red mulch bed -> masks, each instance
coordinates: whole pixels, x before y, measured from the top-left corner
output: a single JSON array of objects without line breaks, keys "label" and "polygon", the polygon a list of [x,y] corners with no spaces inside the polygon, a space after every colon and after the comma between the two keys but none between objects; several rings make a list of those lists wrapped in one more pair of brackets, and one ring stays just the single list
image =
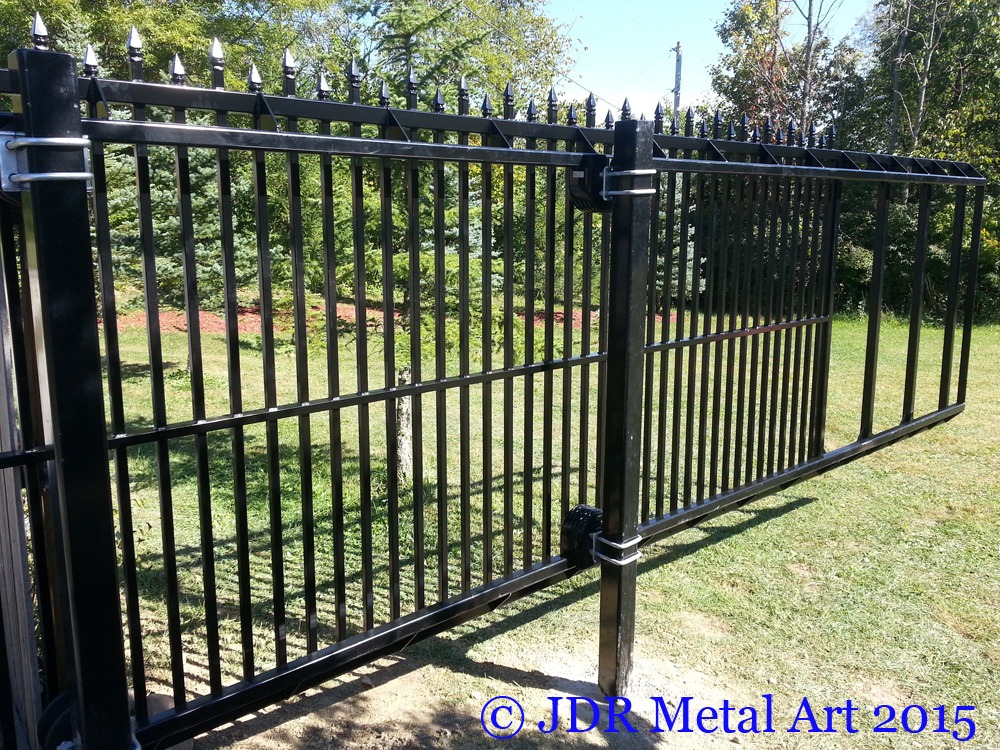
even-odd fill
[{"label": "red mulch bed", "polygon": [[[258,308],[240,308],[238,319],[239,333],[260,335],[261,329],[261,317]],[[160,312],[160,327],[162,332],[187,332],[187,323],[185,313],[178,311],[168,310]],[[225,319],[221,314],[201,310],[198,317],[201,333],[220,334],[225,333]],[[118,317],[118,329],[146,327],[146,316],[144,311],[134,311]],[[356,319],[356,310],[354,304],[340,303],[337,306],[337,317],[343,322],[354,323]],[[275,330],[286,330],[291,324],[291,316],[287,312],[275,317]],[[582,329],[584,317],[582,310],[572,310],[572,327],[577,330]],[[380,323],[382,319],[382,310],[375,307],[369,307],[367,317],[370,322]],[[563,326],[565,319],[565,311],[555,310],[552,317],[556,326]],[[545,313],[542,311],[535,311],[535,325],[545,327]],[[596,329],[599,321],[599,313],[591,311],[591,326]],[[314,305],[311,310],[316,313],[322,313],[323,307]],[[662,323],[662,316],[656,315],[657,327]],[[398,310],[395,314],[396,320],[402,317]],[[670,321],[676,321],[676,315],[671,314]],[[524,315],[519,313],[518,317],[524,320]]]},{"label": "red mulch bed", "polygon": [[[259,335],[261,331],[261,316],[258,307],[241,308],[238,314],[238,333]],[[167,309],[159,314],[161,332],[187,332],[186,313]],[[205,310],[199,312],[199,325],[202,333],[219,334],[225,333],[225,318],[219,314]],[[145,312],[140,310],[121,315],[118,319],[118,329],[141,327],[145,328],[147,321]],[[337,304],[337,317],[342,321],[349,323],[355,322],[355,305],[346,303]],[[282,313],[274,317],[274,326],[276,330],[285,330],[291,327],[291,313]],[[382,322],[382,313],[380,309],[369,307],[367,317],[370,322]],[[321,313],[323,308],[319,306],[312,306],[312,311]],[[397,312],[394,316],[398,319],[401,313]]]}]

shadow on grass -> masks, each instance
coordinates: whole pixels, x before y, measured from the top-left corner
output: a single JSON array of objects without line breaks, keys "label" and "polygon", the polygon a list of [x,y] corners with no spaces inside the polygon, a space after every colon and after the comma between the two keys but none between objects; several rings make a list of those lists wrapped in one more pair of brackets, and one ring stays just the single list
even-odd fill
[{"label": "shadow on grass", "polygon": [[[470,657],[471,648],[599,593],[599,582],[592,571],[588,582],[540,602],[537,596],[521,601],[521,609],[456,638],[434,636],[408,647],[405,654],[386,658],[389,664],[364,677],[356,675],[310,696],[286,703],[236,724],[211,732],[195,744],[204,750],[224,748],[246,738],[268,733],[268,743],[280,742],[282,747],[299,748],[334,747],[357,741],[366,747],[378,745],[381,732],[404,728],[413,738],[398,747],[493,747],[497,741],[487,736],[472,714],[439,704],[427,705],[418,727],[408,724],[377,728],[351,720],[366,713],[375,699],[364,692],[373,685],[388,683],[428,666],[436,666],[477,679],[486,676],[501,683],[555,694],[583,696],[597,700],[602,710],[597,729],[608,726],[607,709],[594,683]],[[645,556],[638,566],[640,606],[642,591],[642,574],[692,555],[703,549],[796,510],[816,500],[810,497],[799,497],[777,506],[759,507],[747,506],[729,514],[743,516],[735,523],[713,526],[702,536],[687,542],[645,548]],[[658,736],[650,731],[653,727],[638,715],[630,714],[628,719],[637,732],[605,735],[598,731],[588,733],[588,744],[619,747],[654,747]],[[548,720],[548,715],[531,715],[532,710],[544,712],[548,705],[527,707],[529,715],[523,732],[507,747],[549,747],[567,738],[560,729],[554,736],[544,735],[537,729],[537,721]],[[322,718],[322,726],[292,727],[294,723],[313,713]],[[589,709],[584,708],[580,716],[583,726],[590,723]],[[483,702],[493,696],[483,694]]]},{"label": "shadow on grass", "polygon": [[[171,592],[180,598],[183,610],[175,627],[195,639],[186,646],[185,659],[205,652],[206,586],[214,593],[214,612],[228,630],[247,618],[256,629],[287,631],[289,638],[304,638],[312,622],[320,645],[337,642],[337,613],[346,613],[342,638],[362,632],[366,606],[375,624],[390,621],[390,591],[399,592],[402,612],[413,611],[417,597],[425,595],[429,604],[439,600],[438,582],[443,568],[448,574],[448,598],[458,593],[463,572],[455,566],[468,560],[474,587],[482,581],[485,549],[493,553],[492,577],[501,577],[499,552],[508,540],[502,515],[504,488],[509,481],[517,490],[518,503],[525,485],[536,482],[541,472],[526,479],[522,471],[469,483],[466,494],[469,502],[468,530],[462,530],[461,498],[452,485],[445,497],[444,520],[438,510],[437,484],[426,481],[416,515],[410,487],[398,492],[398,512],[393,516],[384,480],[372,482],[371,524],[364,525],[359,487],[363,470],[355,453],[343,449],[335,462],[344,486],[342,536],[334,537],[329,445],[310,444],[310,455],[314,457],[313,492],[302,493],[298,446],[282,441],[271,454],[262,435],[247,436],[244,452],[247,523],[241,529],[233,485],[234,464],[228,435],[209,441],[203,465],[208,467],[213,524],[210,557],[203,556],[198,486],[199,458],[193,437],[172,441],[167,476],[158,468],[154,446],[145,445],[130,449],[130,485],[155,493],[161,481],[172,489],[172,525],[178,534],[175,546],[169,551],[178,573],[170,578],[158,529],[141,541],[136,578],[139,598],[146,609],[142,625],[144,648],[154,661],[157,641],[166,636],[166,619],[149,615],[166,606]],[[280,491],[281,523],[270,513],[268,467],[275,466]],[[373,478],[383,477],[390,471],[384,457],[372,456],[368,468]],[[532,519],[533,560],[541,559],[540,517]],[[257,669],[266,668],[275,646],[257,644]],[[415,515],[423,521],[422,560],[415,555]],[[514,515],[508,523],[512,537],[523,534],[526,520]],[[244,568],[251,597],[243,599],[238,585]],[[484,514],[483,497],[486,488],[493,497],[491,513]],[[388,530],[395,519],[399,545],[393,548]],[[285,618],[275,624],[274,612],[284,604]],[[366,574],[375,598],[363,596]],[[343,566],[336,570],[334,548],[340,551]],[[163,507],[149,511],[157,524]],[[562,472],[551,470],[554,484],[560,482]],[[483,518],[496,518],[490,529],[484,528]],[[540,493],[535,492],[535,512],[540,512]],[[512,559],[519,561],[524,547],[518,546]],[[392,574],[397,575],[401,585],[391,589]],[[303,498],[310,497],[312,508],[303,507]],[[418,594],[418,570],[424,582]],[[276,557],[271,554],[272,546],[282,550]],[[241,634],[244,649],[249,648],[246,636]],[[315,618],[306,611],[311,603]],[[214,582],[207,574],[214,568]]]}]

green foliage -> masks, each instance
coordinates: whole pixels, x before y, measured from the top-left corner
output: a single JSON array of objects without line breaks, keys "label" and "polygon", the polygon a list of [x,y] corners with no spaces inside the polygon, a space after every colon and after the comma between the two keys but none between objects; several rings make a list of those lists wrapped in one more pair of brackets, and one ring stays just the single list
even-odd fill
[{"label": "green foliage", "polygon": [[784,26],[789,11],[771,0],[738,0],[730,6],[716,30],[727,51],[718,63],[711,68],[713,90],[723,98],[730,120],[744,113],[754,121],[759,121],[768,115],[786,111],[788,102],[788,68],[781,54],[783,40],[787,33]]},{"label": "green foliage", "polygon": [[[992,183],[988,186],[976,308],[979,320],[996,320],[1000,312],[1000,269],[995,238],[1000,236],[1000,201],[995,183],[1000,175],[1000,154],[995,143],[1000,127],[1000,78],[992,72],[1000,69],[1000,18],[993,0],[876,0],[857,41],[834,44],[822,31],[822,2],[788,4],[783,0],[734,0],[716,29],[728,50],[713,70],[713,86],[724,114],[733,118],[744,112],[757,120],[771,113],[780,121],[808,110],[819,125],[836,120],[839,144],[845,148],[967,161],[978,167]],[[874,226],[872,197],[863,200],[847,192],[842,210],[840,248],[837,272],[839,308],[850,312],[867,303]],[[904,311],[909,306],[917,208],[913,191],[895,193],[890,221],[884,302],[887,311]],[[925,292],[925,308],[932,317],[943,314],[954,200],[941,190],[935,197]],[[789,18],[817,17],[816,33],[799,44],[788,44]]]},{"label": "green foliage", "polygon": [[[990,71],[1000,70],[1000,20],[994,3],[987,0],[951,0],[945,3],[929,0],[877,0],[864,39],[865,73],[847,90],[840,120],[841,142],[862,149],[968,161],[981,170],[988,179],[976,307],[978,320],[997,320],[1000,315],[1000,265],[994,238],[1000,235],[1000,211],[996,183],[1000,173],[1000,154],[996,147],[996,135],[1000,130],[1000,78]],[[929,259],[927,291],[932,304],[941,296],[943,263],[951,229],[935,222]],[[938,214],[950,223],[951,204],[940,206]],[[904,301],[891,299],[895,307]],[[895,245],[903,238],[893,237]]]},{"label": "green foliage", "polygon": [[[438,3],[427,0],[388,0],[371,4],[340,0],[331,4],[308,0],[225,3],[214,0],[138,3],[61,0],[38,5],[48,24],[53,48],[80,55],[87,41],[95,45],[104,77],[129,78],[124,42],[133,24],[142,35],[146,80],[165,81],[170,59],[177,52],[185,62],[190,85],[207,85],[209,41],[218,36],[225,50],[227,86],[241,90],[251,60],[259,67],[268,92],[278,88],[283,48],[291,46],[299,67],[299,94],[310,97],[318,68],[339,71],[354,53],[363,71],[363,99],[372,100],[383,77],[396,92],[394,103],[400,106],[408,67],[414,66],[425,107],[439,82],[453,108],[459,76],[465,75],[471,88],[492,92],[493,98],[513,78],[520,96],[540,95],[567,63],[568,38],[543,12],[541,0],[473,0]],[[393,217],[388,249],[397,274],[407,270],[409,204],[403,163],[392,162],[388,206],[380,195],[383,164],[377,160],[332,159],[330,170],[332,208],[321,198],[321,162],[318,156],[301,155],[298,165],[301,201],[295,210],[289,189],[289,157],[268,153],[258,175],[250,152],[234,151],[229,154],[232,179],[233,260],[240,305],[256,307],[260,253],[266,241],[275,296],[291,292],[294,237],[302,244],[304,282],[307,292],[322,296],[328,265],[337,281],[336,297],[344,301],[355,296],[354,255],[363,252],[369,296],[380,299],[385,211]],[[198,306],[218,310],[224,299],[222,237],[215,151],[193,149],[187,154],[190,176],[190,221],[181,215],[176,149],[153,147],[148,151],[148,216],[140,216],[139,180],[144,180],[132,149],[108,146],[106,158],[109,218],[118,283],[137,290],[155,279],[160,306],[183,308],[186,287],[181,226],[191,224]],[[414,198],[420,227],[421,265],[432,248],[435,204],[444,205],[450,273],[454,274],[458,219],[456,171],[449,167],[441,200],[434,199],[432,164],[418,166],[419,194]],[[35,8],[17,0],[0,0],[0,13],[8,49],[29,44],[30,21]],[[493,256],[501,252],[500,172],[495,169]],[[421,297],[432,297],[433,269],[421,268]],[[481,247],[477,232],[481,219],[474,205],[470,219],[472,249]],[[334,98],[346,94],[344,75],[330,75]],[[524,172],[519,170],[514,188],[518,205],[523,205]],[[152,108],[147,114],[151,120],[172,120],[173,113]],[[210,125],[212,116],[191,112],[187,121]],[[363,232],[355,233],[354,214],[363,216]],[[249,127],[247,118],[233,116],[233,125]],[[267,231],[259,238],[260,215],[266,217]],[[405,295],[406,283],[397,278],[397,296]],[[516,216],[518,230],[524,227],[523,207]],[[144,265],[143,246],[153,248]],[[128,119],[132,114],[123,110],[112,115]],[[301,128],[315,131],[316,124],[303,122]],[[135,305],[142,296],[125,294]]]},{"label": "green foliage", "polygon": [[[712,86],[723,114],[731,121],[745,114],[754,122],[760,122],[770,115],[781,125],[794,118],[801,126],[813,121],[820,127],[832,121],[841,108],[844,88],[856,80],[860,54],[845,40],[835,44],[825,31],[831,7],[827,0],[809,0],[801,4],[775,0],[734,0],[715,29],[727,52],[711,68]],[[802,41],[791,43],[791,27],[804,24],[806,34]]]},{"label": "green foliage", "polygon": [[544,0],[382,0],[372,3],[344,2],[351,30],[350,39],[359,56],[369,95],[374,97],[381,79],[388,81],[396,106],[404,105],[404,86],[408,70],[412,66],[420,81],[421,100],[428,107],[438,85],[450,107],[456,107],[458,79],[464,74],[472,92],[489,92],[494,99],[510,80],[522,101],[532,96],[541,97],[557,75],[568,67],[569,39],[560,27],[544,14]]}]

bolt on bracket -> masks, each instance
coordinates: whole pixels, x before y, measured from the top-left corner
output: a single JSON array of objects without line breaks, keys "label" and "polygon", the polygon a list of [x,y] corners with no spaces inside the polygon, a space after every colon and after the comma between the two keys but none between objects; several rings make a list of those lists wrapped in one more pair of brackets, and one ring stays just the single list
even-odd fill
[{"label": "bolt on bracket", "polygon": [[653,195],[656,191],[654,187],[630,187],[613,190],[609,188],[609,181],[623,178],[651,177],[657,174],[659,170],[651,169],[613,170],[609,167],[603,170],[602,174],[603,182],[603,187],[600,195],[606,200],[613,196],[630,196]]},{"label": "bolt on bracket", "polygon": [[[93,190],[93,174],[90,170],[89,150],[91,143],[87,137],[27,137],[23,134],[8,132],[0,135],[0,190],[7,192],[18,192],[27,190],[31,183],[40,182],[83,180],[87,182],[89,191]],[[28,172],[26,147],[64,148],[80,148],[84,150],[85,170],[81,172],[58,172],[36,173]]]},{"label": "bolt on bracket", "polygon": [[[641,536],[637,536],[619,543],[608,539],[602,536],[599,530],[591,534],[593,542],[592,554],[595,561],[601,560],[616,566],[623,567],[640,559],[641,555],[638,546],[642,540]],[[615,551],[609,554],[605,554],[598,549],[599,545]]]}]

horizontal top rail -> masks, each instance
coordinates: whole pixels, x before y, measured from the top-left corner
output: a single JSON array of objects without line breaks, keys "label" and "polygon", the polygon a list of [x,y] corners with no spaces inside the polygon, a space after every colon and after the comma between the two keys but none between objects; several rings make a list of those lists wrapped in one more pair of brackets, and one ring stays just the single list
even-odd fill
[{"label": "horizontal top rail", "polygon": [[[607,121],[599,128],[532,119],[517,119],[380,106],[221,89],[82,76],[78,78],[79,97],[92,103],[124,107],[145,106],[259,116],[262,110],[280,120],[288,118],[387,128],[394,140],[370,138],[341,139],[331,152],[331,136],[313,136],[327,144],[324,148],[300,134],[271,133],[239,128],[222,129],[213,127],[197,132],[187,125],[183,135],[186,145],[383,156],[578,167],[580,158],[564,152],[538,150],[528,158],[522,148],[495,147],[488,138],[512,144],[514,139],[552,140],[576,145],[575,152],[589,152],[612,143],[614,137]],[[659,170],[699,173],[819,177],[847,180],[965,185],[983,185],[986,180],[976,168],[965,162],[870,153],[821,147],[704,137],[704,131],[698,136],[657,133],[654,141],[665,157],[654,160]],[[85,130],[92,138],[112,142],[178,145],[181,130],[172,135],[152,122],[130,130],[126,119],[85,122]],[[442,147],[407,143],[408,134],[423,130],[481,136],[489,144],[464,150],[447,144]],[[0,69],[0,92],[17,94],[17,82],[9,70]],[[212,139],[206,131],[219,131],[220,137]],[[676,152],[684,153],[686,158],[673,158]]]},{"label": "horizontal top rail", "polygon": [[[167,146],[184,145],[191,147],[223,148],[326,154],[346,156],[433,159],[461,162],[486,162],[544,166],[581,167],[588,153],[576,152],[434,143],[385,139],[291,133],[247,129],[151,122],[84,120],[84,134],[96,141]],[[661,171],[758,176],[771,175],[876,182],[894,182],[963,185],[983,185],[984,177],[959,174],[940,174],[860,168],[852,159],[852,167],[821,164],[812,166],[781,163],[765,163],[665,157],[653,159],[654,167]],[[801,157],[815,154],[815,150],[786,147],[792,154]]]},{"label": "horizontal top rail", "polygon": [[713,161],[706,159],[667,158],[654,158],[653,163],[658,170],[687,173],[732,174],[743,176],[766,176],[805,177],[842,180],[876,182],[899,182],[914,184],[983,185],[987,181],[981,176],[971,176],[948,174],[935,174],[903,171],[893,172],[853,167],[819,165],[817,166],[771,163]]},{"label": "horizontal top rail", "polygon": [[674,152],[697,152],[701,155],[699,161],[706,160],[729,164],[729,157],[737,157],[740,164],[754,163],[741,160],[745,158],[764,160],[760,163],[775,165],[789,159],[811,162],[814,167],[846,169],[850,171],[867,170],[877,173],[891,173],[920,176],[926,174],[934,176],[940,175],[977,178],[976,184],[984,184],[983,175],[971,164],[956,161],[847,150],[807,147],[796,145],[724,140],[695,137],[657,135],[654,142],[667,153],[667,159]]},{"label": "horizontal top rail", "polygon": [[470,115],[412,109],[403,109],[354,103],[164,84],[81,77],[79,84],[80,99],[89,100],[98,92],[107,103],[114,105],[178,108],[251,115],[258,111],[259,97],[263,97],[271,114],[279,118],[295,118],[376,126],[400,126],[408,130],[436,130],[484,136],[497,135],[496,127],[509,138],[540,138],[560,140],[576,140],[582,131],[591,143],[613,143],[613,134],[610,129],[581,127],[573,125]]},{"label": "horizontal top rail", "polygon": [[587,154],[577,152],[502,148],[487,146],[470,146],[384,139],[290,133],[211,126],[177,125],[168,123],[84,120],[82,131],[94,141],[151,145],[220,148],[325,154],[348,156],[432,159],[465,162],[513,163],[527,165],[579,167]]}]

